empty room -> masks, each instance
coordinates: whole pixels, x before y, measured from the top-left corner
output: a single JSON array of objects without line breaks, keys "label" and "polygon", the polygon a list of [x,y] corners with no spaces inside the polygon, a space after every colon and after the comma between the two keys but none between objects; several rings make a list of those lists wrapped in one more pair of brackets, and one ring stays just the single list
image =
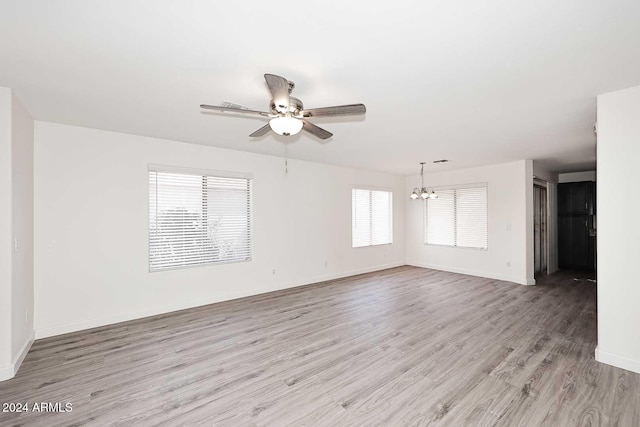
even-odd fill
[{"label": "empty room", "polygon": [[640,178],[640,5],[637,0],[500,1],[286,2],[0,0],[0,426],[47,426],[640,426],[640,291],[635,264],[640,258],[639,231],[630,227],[640,206],[633,183]]}]

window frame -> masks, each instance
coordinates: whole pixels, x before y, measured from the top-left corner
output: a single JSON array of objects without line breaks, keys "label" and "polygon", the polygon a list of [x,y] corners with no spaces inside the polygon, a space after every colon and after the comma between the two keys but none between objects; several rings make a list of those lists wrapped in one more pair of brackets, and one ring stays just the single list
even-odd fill
[{"label": "window frame", "polygon": [[[253,239],[254,235],[253,216],[253,193],[254,179],[253,174],[241,172],[214,170],[169,165],[153,164],[148,164],[146,173],[147,181],[147,195],[148,199],[147,208],[147,271],[150,273],[156,273],[168,271],[220,265],[253,262]],[[151,172],[189,175],[194,176],[220,178],[247,179],[248,183],[248,209],[249,213],[247,222],[249,241],[247,258],[242,259],[207,262],[152,269],[151,266],[151,202],[151,190],[149,176]]]},{"label": "window frame", "polygon": [[[393,189],[386,187],[380,187],[357,185],[351,186],[351,248],[356,249],[385,246],[393,244],[394,238],[394,194]],[[386,243],[381,243],[358,246],[353,245],[354,234],[353,217],[354,213],[353,198],[353,190],[359,190],[372,192],[373,191],[386,192],[390,194],[390,242]],[[369,213],[370,219],[372,213]]]},{"label": "window frame", "polygon": [[[427,204],[429,199],[423,200],[423,244],[427,246],[449,248],[454,248],[466,250],[488,251],[490,239],[489,232],[489,186],[487,182],[480,182],[476,183],[433,187],[435,192],[447,190],[454,190],[476,188],[484,188],[486,192],[486,228],[487,232],[486,247],[460,246],[456,244],[452,245],[428,243],[428,209]],[[454,192],[454,224],[457,222],[457,207],[455,203],[457,198]],[[457,244],[457,231],[455,225],[454,228],[454,240]]]}]

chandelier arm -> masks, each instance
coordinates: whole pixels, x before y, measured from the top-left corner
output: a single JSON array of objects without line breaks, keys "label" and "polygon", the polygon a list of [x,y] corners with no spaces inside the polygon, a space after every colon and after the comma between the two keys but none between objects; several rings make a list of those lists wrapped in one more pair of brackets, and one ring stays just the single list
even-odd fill
[{"label": "chandelier arm", "polygon": [[[421,166],[421,187],[419,188],[415,188],[410,196],[410,198],[414,200],[419,198],[420,197],[423,199],[431,198],[428,191],[428,188],[425,187],[424,182],[424,166],[426,162],[420,162]],[[432,193],[436,193],[433,190],[432,188]]]}]

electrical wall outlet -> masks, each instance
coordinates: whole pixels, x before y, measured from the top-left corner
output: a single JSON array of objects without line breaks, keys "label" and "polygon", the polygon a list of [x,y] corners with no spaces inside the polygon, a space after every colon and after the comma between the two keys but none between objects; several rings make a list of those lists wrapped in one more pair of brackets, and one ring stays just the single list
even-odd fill
[{"label": "electrical wall outlet", "polygon": [[20,243],[18,239],[16,237],[14,240],[14,252],[18,252],[20,249]]}]

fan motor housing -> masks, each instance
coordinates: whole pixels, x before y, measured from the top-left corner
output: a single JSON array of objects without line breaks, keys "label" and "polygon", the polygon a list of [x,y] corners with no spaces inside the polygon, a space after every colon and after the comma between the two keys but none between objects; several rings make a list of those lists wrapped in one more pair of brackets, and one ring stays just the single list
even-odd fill
[{"label": "fan motor housing", "polygon": [[274,100],[271,100],[270,104],[270,108],[273,113],[280,114],[289,113],[294,116],[298,115],[304,108],[302,101],[297,98],[293,97],[289,97],[289,106],[288,111],[284,111],[275,104]]}]

